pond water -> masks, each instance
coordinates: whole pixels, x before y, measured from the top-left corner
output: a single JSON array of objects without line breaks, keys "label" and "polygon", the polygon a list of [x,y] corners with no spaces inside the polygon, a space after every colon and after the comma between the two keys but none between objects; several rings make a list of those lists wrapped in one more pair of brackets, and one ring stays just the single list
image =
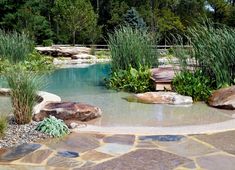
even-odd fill
[{"label": "pond water", "polygon": [[110,68],[108,64],[98,64],[83,68],[66,68],[57,70],[47,77],[48,86],[43,90],[59,95],[63,101],[71,101],[82,102],[97,106],[101,108],[103,112],[102,118],[97,119],[89,123],[101,126],[149,126],[153,127],[158,126],[169,126],[190,125],[194,125],[212,123],[224,121],[232,118],[220,110],[208,107],[207,104],[199,103],[186,107],[182,106],[160,105],[156,105],[136,103],[130,103],[122,98],[131,95],[123,92],[116,92],[105,88],[104,84],[104,80],[108,75],[110,71]]}]

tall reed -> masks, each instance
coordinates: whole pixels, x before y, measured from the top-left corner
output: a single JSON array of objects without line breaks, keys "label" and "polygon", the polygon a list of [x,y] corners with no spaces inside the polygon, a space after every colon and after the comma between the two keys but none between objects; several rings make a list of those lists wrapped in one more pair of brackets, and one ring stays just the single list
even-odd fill
[{"label": "tall reed", "polygon": [[157,52],[153,49],[154,42],[150,36],[146,31],[143,31],[126,26],[127,27],[123,26],[118,29],[117,28],[113,34],[109,34],[107,42],[111,53],[111,57],[112,61],[111,63],[113,72],[114,71],[121,70],[127,70],[131,67],[130,66],[138,70],[143,66],[146,67],[150,67],[157,64],[158,59],[157,61],[158,56]]},{"label": "tall reed", "polygon": [[198,25],[189,29],[189,35],[193,48],[194,52],[194,56],[198,64],[202,68],[203,72],[211,77],[213,77],[216,83],[217,87],[220,87],[224,85],[229,85],[234,82],[235,76],[235,29],[229,28],[222,26],[215,28],[215,26],[211,24],[205,25]]},{"label": "tall reed", "polygon": [[34,43],[29,38],[26,34],[22,34],[15,32],[10,33],[6,33],[5,31],[0,30],[0,58],[4,58],[8,59],[11,63],[17,63],[17,62],[25,60],[25,59],[33,50]]},{"label": "tall reed", "polygon": [[32,117],[33,109],[33,107],[36,101],[37,97],[37,91],[38,91],[41,84],[38,77],[35,73],[25,71],[19,66],[15,65],[10,69],[6,71],[5,77],[8,83],[8,85],[11,89],[11,93],[10,93],[13,109],[14,116],[17,123],[20,124],[25,124],[30,122]]}]

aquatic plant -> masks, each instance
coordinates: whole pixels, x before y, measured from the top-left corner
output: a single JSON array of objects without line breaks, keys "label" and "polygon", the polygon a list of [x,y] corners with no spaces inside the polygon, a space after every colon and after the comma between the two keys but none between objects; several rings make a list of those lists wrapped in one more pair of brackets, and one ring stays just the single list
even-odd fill
[{"label": "aquatic plant", "polygon": [[151,74],[149,69],[142,67],[138,70],[134,69],[136,68],[129,67],[128,70],[119,70],[117,71],[112,73],[110,79],[108,79],[107,84],[108,87],[116,90],[120,90],[137,93],[142,92],[150,91],[153,89],[151,80],[150,78]]},{"label": "aquatic plant", "polygon": [[15,32],[7,33],[4,31],[0,30],[0,58],[4,58],[7,59],[12,63],[17,63],[17,62],[25,60],[28,55],[32,52],[34,48],[34,44],[33,41],[31,41],[27,35],[22,33],[22,34]]},{"label": "aquatic plant", "polygon": [[194,101],[207,101],[208,98],[211,94],[212,89],[213,91],[212,85],[213,83],[209,77],[205,76],[201,70],[197,70],[194,72],[192,72],[185,70],[177,74],[173,80],[173,87],[176,92],[182,95],[190,96],[192,97]]},{"label": "aquatic plant", "polygon": [[37,130],[44,133],[48,134],[54,137],[61,137],[67,134],[69,134],[69,130],[65,123],[61,120],[56,118],[53,116],[49,116],[49,117],[44,119],[36,128],[36,130]]},{"label": "aquatic plant", "polygon": [[33,111],[33,107],[36,101],[37,97],[37,92],[41,86],[42,84],[41,78],[38,77],[35,73],[26,71],[19,65],[14,65],[6,71],[4,75],[8,84],[8,85],[11,90],[10,95],[13,108],[13,112],[15,119],[16,123],[21,124],[26,124],[30,122],[31,120],[32,115]]},{"label": "aquatic plant", "polygon": [[108,41],[107,41],[111,54],[111,59],[112,59],[111,63],[112,69],[113,71],[124,70],[128,70],[130,66],[138,70],[143,66],[146,67],[150,67],[154,65],[157,65],[158,57],[158,53],[153,49],[153,45],[154,45],[153,41],[149,34],[145,31],[143,31],[129,27],[122,26],[114,31],[114,33],[108,35]]},{"label": "aquatic plant", "polygon": [[224,26],[217,26],[210,23],[206,25],[198,25],[189,29],[189,34],[190,38],[193,48],[194,52],[194,56],[199,66],[202,69],[203,73],[215,79],[216,85],[218,87],[222,86],[225,84],[232,84],[235,77],[235,30],[232,28],[228,28]]}]

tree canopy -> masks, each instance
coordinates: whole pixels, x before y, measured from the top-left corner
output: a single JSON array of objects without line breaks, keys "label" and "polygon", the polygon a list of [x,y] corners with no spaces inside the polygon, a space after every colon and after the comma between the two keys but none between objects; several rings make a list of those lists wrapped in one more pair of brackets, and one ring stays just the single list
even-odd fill
[{"label": "tree canopy", "polygon": [[164,39],[168,36],[175,33],[180,34],[185,32],[187,28],[201,21],[201,18],[207,18],[212,20],[215,22],[225,24],[231,27],[235,27],[235,20],[234,16],[235,12],[235,0],[13,0],[2,0],[0,3],[0,28],[6,31],[14,31],[27,33],[35,40],[37,44],[41,44],[46,40],[51,40],[55,43],[104,43],[108,32],[113,32],[116,27],[122,25],[128,20],[133,24],[137,18],[143,24],[145,23],[148,30],[161,35],[162,39]]}]

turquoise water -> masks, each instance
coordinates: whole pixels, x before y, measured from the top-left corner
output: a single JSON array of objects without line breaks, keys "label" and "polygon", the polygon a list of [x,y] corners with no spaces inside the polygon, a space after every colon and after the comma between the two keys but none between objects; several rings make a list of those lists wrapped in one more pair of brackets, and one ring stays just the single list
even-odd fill
[{"label": "turquoise water", "polygon": [[121,98],[131,95],[123,92],[116,92],[111,90],[107,90],[104,84],[104,78],[108,76],[110,69],[108,64],[98,64],[83,68],[69,68],[59,69],[47,77],[48,86],[43,90],[59,95],[63,101],[73,101],[86,103],[100,107],[103,112],[102,118],[97,119],[89,123],[101,126],[169,126],[186,125],[203,124],[224,121],[231,118],[219,110],[207,107],[204,103],[199,103],[189,107],[162,105],[155,105],[136,103],[130,103]]}]

